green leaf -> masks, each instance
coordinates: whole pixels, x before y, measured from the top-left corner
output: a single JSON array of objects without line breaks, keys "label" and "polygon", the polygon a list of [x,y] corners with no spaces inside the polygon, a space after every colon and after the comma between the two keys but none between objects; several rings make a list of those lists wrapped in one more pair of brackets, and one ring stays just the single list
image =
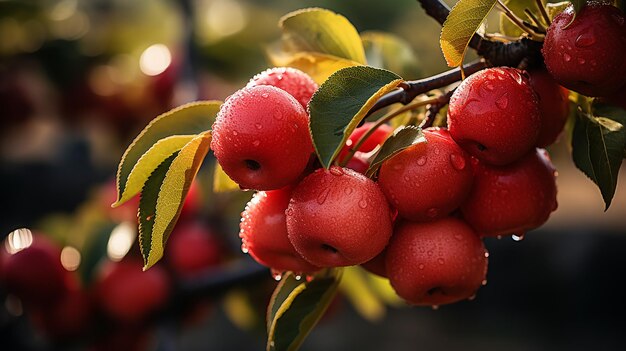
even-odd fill
[{"label": "green leaf", "polygon": [[180,106],[157,117],[148,124],[126,150],[119,164],[117,175],[117,183],[118,197],[113,206],[119,206],[139,192],[154,169],[168,157],[181,148],[195,136],[210,129],[222,102],[214,101],[199,101]]},{"label": "green leaf", "polygon": [[404,77],[414,77],[418,75],[419,71],[419,67],[418,60],[410,44],[402,38],[389,33],[374,31],[369,31],[361,34],[361,38],[364,46],[368,65],[375,67],[389,70],[395,72]]},{"label": "green leaf", "polygon": [[235,182],[225,173],[220,165],[216,161],[215,165],[213,179],[213,193],[227,192],[231,191],[240,190],[239,185]]},{"label": "green leaf", "polygon": [[165,244],[180,214],[185,198],[193,180],[209,149],[211,138],[211,132],[205,132],[193,139],[179,151],[168,158],[158,166],[146,182],[143,189],[139,207],[139,231],[140,245],[145,265],[143,269],[147,269],[156,263],[162,257]]},{"label": "green leaf", "polygon": [[427,142],[421,128],[414,126],[406,126],[402,129],[397,131],[386,140],[371,163],[366,173],[369,178],[374,175],[383,162],[409,147],[421,143]]},{"label": "green leaf", "polygon": [[[525,18],[526,16],[524,12],[525,9],[528,9],[536,13],[538,11],[533,11],[537,9],[535,0],[506,0],[502,2],[516,15],[521,18]],[[499,14],[500,33],[508,36],[515,37],[519,37],[525,32],[517,26],[514,22],[509,19],[505,13],[501,12]],[[540,15],[536,16],[540,18]]]},{"label": "green leaf", "polygon": [[546,6],[546,12],[547,12],[550,19],[552,20],[559,14],[565,10],[571,3],[568,1],[562,1],[564,2],[552,3],[547,3]]},{"label": "green leaf", "polygon": [[[268,333],[267,351],[297,350],[311,330],[319,320],[336,294],[341,277],[342,269],[335,269],[314,277],[311,281],[303,281],[293,287],[293,283],[287,283],[278,286],[291,291],[276,311]],[[296,280],[292,273],[288,273],[282,279]]]},{"label": "green leaf", "polygon": [[[614,105],[606,104],[594,104],[594,114],[598,116],[602,116],[614,121],[618,122],[626,128],[626,110],[623,109]],[[626,158],[626,146],[624,152],[624,158]]]},{"label": "green leaf", "polygon": [[620,123],[608,118],[591,116],[580,111],[574,127],[572,143],[572,154],[575,165],[594,182],[598,185],[605,203],[605,211],[609,208],[615,192],[619,170],[626,146],[626,128]]},{"label": "green leaf", "polygon": [[268,305],[266,322],[268,331],[270,330],[273,322],[279,309],[283,304],[288,297],[291,292],[298,286],[304,282],[296,278],[294,274],[289,273],[284,275],[278,284],[273,293],[271,297],[270,301]]},{"label": "green leaf", "polygon": [[357,312],[364,318],[372,322],[380,320],[385,316],[386,309],[382,299],[375,291],[362,268],[358,266],[353,266],[344,268],[343,276],[339,288],[351,302]]},{"label": "green leaf", "polygon": [[403,80],[397,75],[389,71],[366,66],[357,66],[341,69],[330,76],[319,88],[312,98],[309,104],[311,134],[317,154],[323,166],[329,168],[333,160],[337,155],[349,136],[373,105],[381,96],[397,87]]},{"label": "green leaf", "polygon": [[452,9],[443,26],[440,39],[440,45],[448,66],[453,67],[461,66],[468,45],[473,34],[477,31],[484,20],[495,4],[497,0],[459,0]]},{"label": "green leaf", "polygon": [[587,2],[587,0],[570,0],[571,4],[572,3],[575,13],[579,13],[579,12],[582,8]]},{"label": "green leaf", "polygon": [[364,50],[358,32],[350,22],[343,16],[328,10],[319,8],[310,8],[295,11],[283,16],[279,23],[283,33],[282,41],[286,51],[293,52],[305,51],[330,55],[364,64],[366,63]]}]

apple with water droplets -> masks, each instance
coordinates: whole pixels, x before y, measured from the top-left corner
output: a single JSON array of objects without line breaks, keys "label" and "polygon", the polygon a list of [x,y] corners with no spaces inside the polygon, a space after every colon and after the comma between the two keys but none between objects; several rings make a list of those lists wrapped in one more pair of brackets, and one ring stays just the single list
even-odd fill
[{"label": "apple with water droplets", "polygon": [[416,221],[429,221],[444,217],[460,206],[469,193],[473,179],[473,175],[468,154],[456,144],[447,130],[433,128],[424,130],[426,142],[418,143],[404,150],[384,162],[380,169],[378,182],[388,200],[398,211],[399,216],[406,219]]},{"label": "apple with water droplets", "polygon": [[537,142],[541,126],[541,119],[538,101],[525,72],[514,68],[498,67],[481,70],[466,78],[458,87],[451,97],[448,110],[448,128],[453,139],[470,154],[487,163],[497,165],[502,165],[510,163],[520,158],[534,148]]},{"label": "apple with water droplets", "polygon": [[363,175],[350,169],[333,166],[329,169],[319,169],[302,180],[293,191],[291,200],[286,212],[288,236],[297,251],[309,262],[320,267],[348,266],[364,263],[379,254],[386,247],[392,232],[392,212],[383,193],[377,184]]},{"label": "apple with water droplets", "polygon": [[247,87],[266,85],[274,86],[285,91],[294,97],[302,106],[306,111],[308,103],[315,92],[318,88],[318,86],[309,75],[297,69],[289,67],[273,67],[254,76],[247,85]]},{"label": "apple with water droplets", "polygon": [[626,61],[623,56],[626,51],[626,26],[624,14],[620,9],[607,3],[597,2],[588,2],[578,13],[574,13],[574,8],[570,6],[555,17],[548,29],[545,38],[542,52],[547,69],[560,85],[587,96],[606,96],[615,92],[626,84]]},{"label": "apple with water droplets", "polygon": [[471,298],[485,280],[487,269],[487,253],[483,243],[473,229],[461,219],[446,217],[436,221],[419,223],[407,221],[398,221],[386,252],[386,271],[391,284],[398,295],[413,305],[437,306]]},{"label": "apple with water droplets", "polygon": [[[393,128],[386,124],[382,124],[375,129],[375,130],[363,143],[356,152],[367,153],[373,151],[377,146],[382,145],[385,141],[393,132]],[[345,144],[342,148],[337,158],[338,162],[343,162],[344,158],[348,155],[351,149],[356,145],[363,135],[369,131],[376,123],[371,122],[365,122],[363,125],[355,129],[351,134]]]},{"label": "apple with water droplets", "polygon": [[569,91],[557,84],[554,79],[544,68],[532,70],[528,72],[531,85],[537,96],[538,100],[541,118],[541,127],[537,143],[537,147],[545,147],[554,143],[563,130],[569,114],[569,101],[568,99]]},{"label": "apple with water droplets", "polygon": [[294,248],[288,237],[285,211],[287,210],[291,196],[291,188],[285,188],[277,190],[256,193],[247,205],[242,214],[239,236],[242,240],[242,250],[249,253],[256,261],[271,268],[277,272],[291,271],[299,273],[309,273],[319,270],[319,268],[305,260]]},{"label": "apple with water droplets", "polygon": [[537,149],[518,161],[510,165],[499,167],[488,165],[478,161],[473,163],[475,179],[471,193],[461,207],[462,214],[466,221],[482,236],[488,236],[515,235],[521,238],[526,231],[539,227],[547,221],[551,212],[557,209],[555,176],[556,172],[548,157],[547,152],[542,149]]},{"label": "apple with water droplets", "polygon": [[261,85],[242,89],[230,96],[222,106],[213,125],[213,137],[211,146],[218,161],[229,177],[245,189],[268,190],[278,189],[291,184],[298,180],[308,164],[313,148],[308,126],[308,115],[297,100],[282,89],[266,85]]}]

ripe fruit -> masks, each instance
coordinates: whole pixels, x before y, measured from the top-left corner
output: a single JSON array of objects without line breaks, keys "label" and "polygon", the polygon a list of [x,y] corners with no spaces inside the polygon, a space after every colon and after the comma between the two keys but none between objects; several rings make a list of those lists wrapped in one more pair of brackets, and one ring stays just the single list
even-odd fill
[{"label": "ripe fruit", "polygon": [[475,176],[474,186],[468,198],[461,208],[464,218],[481,236],[515,235],[522,236],[526,231],[536,228],[546,222],[551,212],[557,209],[555,175],[555,170],[550,161],[545,150],[539,148],[513,164],[502,167],[495,167],[476,162],[474,166]]},{"label": "ripe fruit", "polygon": [[473,178],[469,157],[452,139],[446,130],[427,130],[423,131],[427,142],[414,145],[406,149],[384,162],[380,170],[378,182],[383,192],[389,201],[398,211],[399,216],[414,221],[426,221],[442,218],[460,206],[469,193]]},{"label": "ripe fruit", "polygon": [[216,266],[221,262],[223,248],[216,234],[201,224],[200,223],[186,223],[175,228],[168,241],[166,249],[166,257],[168,264],[176,274],[182,277],[190,277]]},{"label": "ripe fruit", "polygon": [[60,260],[61,249],[55,244],[49,241],[44,237],[35,235],[31,245],[5,258],[2,277],[7,291],[19,297],[24,303],[39,306],[44,306],[56,303],[66,292],[70,284],[69,274],[63,267]]},{"label": "ripe fruit", "polygon": [[281,189],[277,190],[256,193],[247,205],[242,215],[239,235],[242,240],[242,249],[247,251],[256,261],[279,272],[287,271],[302,272],[313,272],[320,269],[304,259],[294,248],[288,238],[285,211],[289,203],[292,189]]},{"label": "ripe fruit", "polygon": [[462,82],[451,97],[448,110],[448,126],[451,135],[458,144],[470,154],[489,164],[500,165],[511,163],[531,150],[535,145],[540,131],[541,119],[537,98],[530,85],[529,81],[523,71],[511,68],[490,68],[475,73]]},{"label": "ripe fruit", "polygon": [[545,147],[554,143],[563,129],[569,113],[569,109],[568,90],[558,85],[549,73],[544,69],[538,69],[529,72],[530,83],[538,98],[541,118],[541,127],[537,143],[537,147]]},{"label": "ripe fruit", "polygon": [[346,167],[351,169],[359,173],[364,174],[365,174],[370,165],[367,158],[365,156],[366,154],[357,151],[349,161],[347,162]]},{"label": "ripe fruit", "polygon": [[43,307],[43,309],[34,311],[33,317],[36,322],[46,333],[50,337],[56,339],[67,339],[79,337],[89,329],[93,311],[91,298],[86,291],[77,288],[69,290],[58,302]]},{"label": "ripe fruit", "polygon": [[418,223],[405,221],[398,224],[387,249],[386,260],[387,273],[391,284],[398,295],[414,305],[431,305],[435,306],[454,302],[472,297],[485,279],[487,268],[486,250],[482,242],[473,230],[462,220],[450,217],[446,217],[437,221],[424,223]]},{"label": "ripe fruit", "polygon": [[386,261],[386,250],[383,250],[381,253],[372,259],[362,264],[361,266],[368,271],[379,276],[387,278]]},{"label": "ripe fruit", "polygon": [[278,189],[294,182],[301,174],[307,165],[313,148],[309,133],[307,113],[294,98],[283,90],[270,86],[256,86],[239,90],[228,98],[220,110],[213,126],[212,148],[218,161],[226,173],[243,188],[262,190]]},{"label": "ripe fruit", "polygon": [[128,259],[118,262],[107,261],[95,285],[96,298],[103,310],[113,317],[123,322],[137,322],[158,309],[167,300],[170,289],[168,276],[164,269],[158,265],[152,267],[146,271],[142,271],[142,262],[137,259]]},{"label": "ripe fruit", "polygon": [[392,232],[392,213],[384,196],[378,185],[368,178],[350,169],[333,166],[329,170],[319,169],[302,180],[298,186],[293,190],[292,197],[286,212],[288,236],[297,251],[308,261],[315,265],[322,267],[348,266],[364,263],[379,254],[387,244]]},{"label": "ripe fruit", "polygon": [[549,71],[559,84],[567,88],[588,96],[605,96],[614,92],[626,83],[626,62],[623,57],[626,50],[626,26],[623,12],[614,6],[595,2],[590,2],[575,15],[571,6],[555,17],[546,34],[542,51],[545,63]]},{"label": "ripe fruit", "polygon": [[270,85],[282,89],[294,97],[302,106],[306,111],[307,105],[313,95],[318,88],[318,86],[312,78],[305,73],[297,69],[288,67],[275,67],[269,69],[254,76],[247,85],[247,87],[262,85]]},{"label": "ripe fruit", "polygon": [[[357,151],[365,153],[372,151],[379,145],[383,144],[389,135],[393,132],[393,128],[386,124],[382,124],[371,134],[359,148]],[[355,129],[349,137],[339,154],[337,160],[340,162],[348,155],[350,148],[354,146],[367,131],[370,130],[375,123],[371,122],[366,122],[360,127]]]}]

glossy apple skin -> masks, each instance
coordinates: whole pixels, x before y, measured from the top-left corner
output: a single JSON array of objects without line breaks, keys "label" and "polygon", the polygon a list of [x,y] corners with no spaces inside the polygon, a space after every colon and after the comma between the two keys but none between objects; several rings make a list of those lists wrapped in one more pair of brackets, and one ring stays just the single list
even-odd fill
[{"label": "glossy apple skin", "polygon": [[473,163],[475,174],[475,180],[473,188],[468,198],[461,207],[462,214],[466,221],[482,236],[516,235],[521,236],[527,231],[538,227],[547,221],[551,212],[557,209],[555,174],[555,169],[551,163],[545,150],[537,149],[515,163],[504,167],[496,167],[477,162]]},{"label": "glossy apple skin", "polygon": [[229,97],[221,108],[213,126],[213,137],[211,146],[219,163],[227,174],[244,189],[274,190],[294,183],[306,168],[313,148],[309,131],[307,114],[297,100],[281,89],[271,86],[256,86],[240,90]]},{"label": "glossy apple skin", "polygon": [[34,235],[32,245],[12,255],[7,253],[4,259],[2,281],[6,290],[20,298],[25,305],[40,306],[52,305],[61,299],[74,282],[67,271],[63,267],[60,260],[61,248],[50,240],[40,235]]},{"label": "glossy apple skin", "polygon": [[375,274],[381,277],[388,278],[386,267],[386,250],[383,250],[381,253],[372,259],[360,265],[371,273]]},{"label": "glossy apple skin", "polygon": [[544,69],[536,69],[529,72],[530,83],[538,98],[541,117],[541,127],[537,143],[537,147],[545,147],[554,143],[562,132],[569,114],[569,101],[568,99],[569,91],[557,84],[550,74]]},{"label": "glossy apple skin", "polygon": [[306,110],[309,102],[312,96],[318,88],[318,86],[310,76],[303,72],[297,69],[289,67],[275,67],[266,70],[254,76],[247,85],[247,87],[262,85],[270,85],[282,89],[294,97],[302,106]]},{"label": "glossy apple skin", "polygon": [[242,240],[242,249],[246,250],[256,261],[278,272],[291,271],[299,273],[308,273],[316,271],[320,268],[308,262],[297,252],[288,238],[285,212],[289,204],[291,196],[291,188],[256,193],[246,207],[242,215],[239,235]]},{"label": "glossy apple skin", "polygon": [[382,164],[379,174],[378,182],[388,200],[398,211],[399,216],[406,219],[416,221],[429,221],[444,217],[460,206],[467,196],[471,188],[473,177],[469,155],[457,145],[445,129],[437,130],[426,129],[424,132],[426,143],[419,143],[402,151]]},{"label": "glossy apple skin", "polygon": [[541,126],[541,119],[538,101],[525,72],[517,69],[497,67],[483,70],[476,73],[465,79],[459,86],[451,97],[448,112],[448,128],[453,139],[470,154],[487,163],[495,165],[504,165],[515,161],[530,151],[536,144]]},{"label": "glossy apple skin", "polygon": [[559,84],[567,88],[587,96],[606,96],[611,94],[626,83],[626,61],[623,56],[626,51],[626,27],[624,13],[616,7],[592,1],[582,8],[573,20],[574,12],[571,6],[555,17],[546,34],[542,52],[547,69]]},{"label": "glossy apple skin", "polygon": [[170,279],[163,267],[156,265],[145,271],[142,271],[143,264],[139,259],[131,258],[126,258],[119,262],[106,261],[95,283],[95,298],[101,309],[105,311],[108,315],[123,323],[134,323],[142,320],[165,304],[169,296],[170,290]]},{"label": "glossy apple skin", "polygon": [[176,227],[168,240],[165,251],[165,258],[169,267],[175,272],[177,276],[184,278],[189,278],[209,270],[217,266],[222,262],[224,247],[215,233],[205,226],[196,222],[188,222]]},{"label": "glossy apple skin", "polygon": [[461,219],[447,217],[436,221],[420,223],[405,221],[398,222],[386,253],[386,270],[391,284],[399,296],[404,298],[409,304],[435,306],[451,303],[473,297],[485,279],[487,270],[486,249],[477,234]]},{"label": "glossy apple skin", "polygon": [[[359,148],[357,152],[367,153],[373,151],[378,145],[382,145],[387,138],[392,134],[393,128],[386,124],[382,124],[371,134]],[[349,154],[350,148],[355,146],[362,136],[376,124],[372,122],[367,122],[355,129],[351,134],[339,154],[337,160],[342,161]]]},{"label": "glossy apple skin", "polygon": [[370,260],[383,250],[388,242],[392,232],[392,212],[379,186],[368,178],[350,169],[333,166],[329,170],[319,169],[302,180],[294,190],[286,213],[288,236],[297,251],[308,261],[320,267],[334,267],[360,264]]}]

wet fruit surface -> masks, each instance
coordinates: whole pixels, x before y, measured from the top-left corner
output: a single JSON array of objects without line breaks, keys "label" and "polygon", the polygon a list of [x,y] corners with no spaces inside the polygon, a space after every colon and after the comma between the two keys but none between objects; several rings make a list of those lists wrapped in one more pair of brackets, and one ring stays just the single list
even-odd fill
[{"label": "wet fruit surface", "polygon": [[562,131],[568,118],[569,110],[568,90],[558,85],[549,73],[544,69],[537,69],[529,72],[531,86],[537,94],[541,116],[541,128],[537,144],[538,147],[545,147],[555,142]]},{"label": "wet fruit surface", "polygon": [[601,3],[591,2],[582,8],[573,20],[574,12],[571,6],[555,17],[547,32],[542,51],[545,63],[552,76],[562,85],[567,88],[588,96],[605,96],[613,93],[626,84],[626,61],[623,56],[626,51],[626,27],[624,13],[616,7]]},{"label": "wet fruit surface", "polygon": [[287,92],[295,98],[302,106],[306,111],[308,103],[318,87],[311,77],[305,73],[297,69],[288,67],[275,67],[269,69],[254,76],[247,85],[247,87],[262,85],[270,85],[281,89]]}]

